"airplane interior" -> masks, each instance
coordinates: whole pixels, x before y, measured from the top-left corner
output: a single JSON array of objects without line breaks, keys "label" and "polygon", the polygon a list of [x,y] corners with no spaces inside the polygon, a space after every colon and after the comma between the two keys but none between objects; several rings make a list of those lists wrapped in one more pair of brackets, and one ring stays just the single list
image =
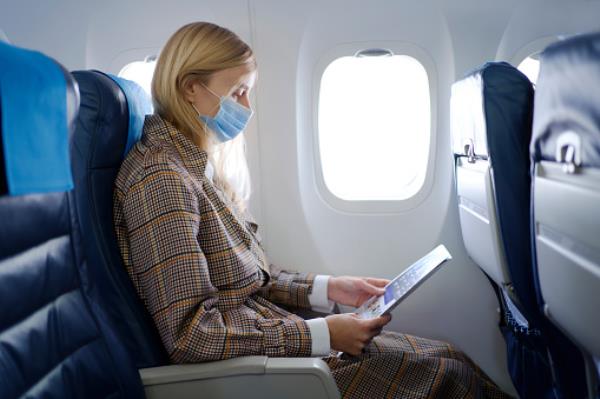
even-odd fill
[{"label": "airplane interior", "polygon": [[[507,395],[524,399],[600,399],[600,0],[371,0],[188,0],[156,1],[0,0],[0,398],[379,398],[360,390],[355,375],[347,385],[340,385],[341,371],[315,352],[316,336],[311,323],[312,355],[289,355],[286,348],[293,338],[282,335],[286,324],[274,318],[264,330],[262,348],[241,348],[243,356],[224,355],[239,343],[224,340],[222,351],[209,360],[179,362],[164,340],[164,328],[150,309],[155,297],[141,297],[130,273],[115,222],[115,185],[125,159],[139,149],[151,114],[158,114],[154,73],[170,37],[184,25],[202,20],[230,29],[252,49],[256,62],[255,83],[247,98],[251,117],[242,134],[231,141],[244,153],[248,165],[225,164],[226,177],[244,193],[250,220],[247,247],[257,239],[273,266],[321,276],[362,276],[391,280],[442,243],[452,256],[401,300],[384,330],[451,344]],[[419,393],[382,379],[387,398],[486,397],[435,389],[443,373],[439,370]],[[168,252],[157,247],[165,236],[132,245],[131,252]],[[333,313],[353,313],[357,307],[338,302]],[[329,314],[309,304],[306,318]],[[191,216],[208,221],[206,209]],[[227,304],[228,294],[223,291],[215,300]],[[177,289],[159,281],[160,292]]]}]

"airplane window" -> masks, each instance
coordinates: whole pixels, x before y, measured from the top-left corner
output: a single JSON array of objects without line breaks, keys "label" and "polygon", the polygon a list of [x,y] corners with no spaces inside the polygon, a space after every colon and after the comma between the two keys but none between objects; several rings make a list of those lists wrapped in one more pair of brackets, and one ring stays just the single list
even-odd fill
[{"label": "airplane window", "polygon": [[518,65],[518,69],[525,74],[534,85],[537,83],[537,79],[539,74],[540,64],[539,57],[539,53],[535,53],[526,58]]},{"label": "airplane window", "polygon": [[416,58],[388,53],[366,56],[357,52],[357,56],[345,56],[336,59],[327,66],[321,78],[318,109],[318,139],[323,179],[330,192],[338,198],[351,201],[372,200],[404,200],[416,194],[423,186],[429,153],[431,122],[429,78],[424,67]]},{"label": "airplane window", "polygon": [[149,56],[145,60],[132,62],[124,66],[118,74],[119,77],[134,81],[140,85],[150,96],[151,92],[151,82],[156,64],[156,56]]}]

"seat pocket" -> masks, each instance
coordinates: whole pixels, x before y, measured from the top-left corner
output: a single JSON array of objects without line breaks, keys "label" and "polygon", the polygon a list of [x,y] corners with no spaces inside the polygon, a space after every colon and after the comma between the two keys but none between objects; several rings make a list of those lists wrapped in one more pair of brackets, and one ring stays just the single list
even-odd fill
[{"label": "seat pocket", "polygon": [[504,316],[499,326],[505,340],[507,349],[508,369],[514,385],[521,398],[532,398],[551,399],[555,398],[552,373],[545,341],[539,330],[523,326],[513,317],[509,310],[505,309]]}]

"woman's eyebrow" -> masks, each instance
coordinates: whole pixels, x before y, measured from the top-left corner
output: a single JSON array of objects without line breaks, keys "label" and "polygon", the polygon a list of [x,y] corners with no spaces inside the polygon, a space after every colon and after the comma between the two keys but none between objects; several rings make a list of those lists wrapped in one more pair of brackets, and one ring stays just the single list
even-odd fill
[{"label": "woman's eyebrow", "polygon": [[239,82],[234,85],[232,91],[231,89],[231,93],[232,93],[240,89],[249,90],[249,86],[247,84],[240,82]]},{"label": "woman's eyebrow", "polygon": [[243,75],[236,80],[234,84],[234,87],[238,88],[243,87],[246,89],[249,89],[249,85],[245,82],[250,78],[248,75]]}]

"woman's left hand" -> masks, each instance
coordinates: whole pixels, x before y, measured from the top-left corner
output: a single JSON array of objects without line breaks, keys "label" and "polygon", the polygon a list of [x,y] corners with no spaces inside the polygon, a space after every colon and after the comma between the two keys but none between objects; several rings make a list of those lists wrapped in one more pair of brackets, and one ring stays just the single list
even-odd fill
[{"label": "woman's left hand", "polygon": [[388,284],[391,280],[384,279],[361,277],[343,276],[337,277],[330,277],[328,285],[328,298],[339,304],[358,307],[371,297],[382,295],[385,291],[383,287]]}]

